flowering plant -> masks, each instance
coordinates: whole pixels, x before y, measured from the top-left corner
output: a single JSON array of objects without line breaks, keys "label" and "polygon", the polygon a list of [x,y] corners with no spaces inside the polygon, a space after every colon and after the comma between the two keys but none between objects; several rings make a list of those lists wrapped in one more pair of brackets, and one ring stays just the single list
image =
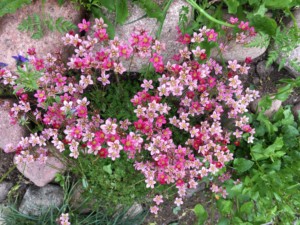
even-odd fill
[{"label": "flowering plant", "polygon": [[[135,30],[128,42],[115,38],[110,41],[106,29],[107,25],[101,19],[96,19],[93,28],[94,36],[81,37],[77,34],[69,33],[63,38],[64,45],[72,45],[76,49],[66,66],[59,55],[48,54],[42,58],[38,57],[33,49],[28,50],[28,62],[19,63],[17,74],[5,68],[0,68],[0,77],[3,84],[12,86],[19,101],[13,104],[11,111],[11,122],[16,123],[21,120],[31,120],[38,125],[38,132],[31,133],[29,137],[23,137],[17,146],[7,145],[5,152],[16,152],[16,163],[46,162],[48,156],[52,154],[47,146],[51,143],[59,152],[68,152],[68,156],[76,159],[85,154],[93,154],[97,157],[118,160],[122,154],[135,161],[134,167],[144,175],[147,188],[154,188],[158,185],[174,185],[179,193],[174,202],[178,206],[182,204],[188,188],[195,188],[200,179],[218,177],[223,181],[226,164],[233,159],[233,153],[228,148],[229,144],[243,137],[247,139],[248,143],[252,143],[255,130],[249,124],[249,119],[244,114],[249,103],[258,97],[258,91],[248,89],[244,90],[239,76],[248,74],[249,58],[241,65],[235,60],[229,61],[227,66],[223,67],[213,59],[209,58],[203,43],[216,42],[218,35],[214,30],[203,27],[191,36],[179,33],[179,41],[185,44],[193,43],[194,49],[190,50],[186,45],[173,59],[177,60],[173,64],[162,56],[166,46],[152,37],[144,30]],[[115,118],[103,118],[85,94],[93,88],[103,88],[112,82],[111,74],[115,75],[117,81],[127,70],[124,65],[135,59],[139,57],[152,64],[156,73],[160,74],[158,79],[144,79],[141,83],[141,90],[132,97],[131,101],[135,108],[136,119],[119,121]],[[21,74],[31,73],[38,74],[35,89],[28,90],[25,84],[19,81]],[[246,23],[231,18],[230,22],[237,24],[243,34],[235,33],[241,37],[246,34],[254,34],[253,28]],[[150,208],[152,213],[157,213],[159,204],[163,201],[163,195],[156,195],[154,199],[155,205]],[[225,198],[227,194],[225,189],[213,183],[211,187],[213,192],[219,193]],[[92,25],[85,20],[78,25],[80,30],[89,31]],[[230,119],[234,125],[234,130],[227,129],[222,122],[224,118]]]}]

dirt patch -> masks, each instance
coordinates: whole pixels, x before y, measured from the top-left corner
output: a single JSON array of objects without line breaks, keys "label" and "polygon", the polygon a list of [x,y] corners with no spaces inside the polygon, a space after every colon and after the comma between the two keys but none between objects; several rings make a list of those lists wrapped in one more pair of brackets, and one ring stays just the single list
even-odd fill
[{"label": "dirt patch", "polygon": [[176,215],[176,206],[173,201],[169,200],[165,200],[163,204],[159,207],[160,209],[157,215],[149,214],[144,221],[142,225],[147,225],[151,224],[160,225],[192,225],[197,223],[197,219],[193,211],[194,207],[198,204],[202,204],[207,211],[209,216],[208,220],[206,221],[206,225],[211,225],[216,224],[219,217],[218,213],[213,211],[216,207],[211,198],[210,190],[206,189],[196,193],[188,199],[184,199],[184,203],[179,210]]},{"label": "dirt patch", "polygon": [[[1,148],[0,150],[0,179],[11,169],[12,169],[14,165],[13,162],[13,158],[14,154],[10,153],[9,154],[4,152]],[[19,173],[17,169],[13,169],[5,178],[5,180],[10,181],[12,181],[14,184],[18,179],[18,177]]]}]

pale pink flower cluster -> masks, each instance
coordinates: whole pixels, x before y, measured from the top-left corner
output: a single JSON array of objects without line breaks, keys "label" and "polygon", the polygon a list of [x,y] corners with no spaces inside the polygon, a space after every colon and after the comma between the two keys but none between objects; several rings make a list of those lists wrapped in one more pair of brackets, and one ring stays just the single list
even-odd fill
[{"label": "pale pink flower cluster", "polygon": [[59,219],[58,220],[59,225],[71,225],[71,223],[69,221],[69,214],[67,213],[62,213]]}]

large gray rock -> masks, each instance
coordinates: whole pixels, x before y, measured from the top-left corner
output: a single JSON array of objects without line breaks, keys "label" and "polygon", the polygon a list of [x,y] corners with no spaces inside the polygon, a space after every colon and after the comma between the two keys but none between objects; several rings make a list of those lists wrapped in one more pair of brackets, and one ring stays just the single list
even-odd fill
[{"label": "large gray rock", "polygon": [[59,160],[55,157],[51,156],[47,158],[46,164],[39,164],[41,163],[37,161],[30,163],[23,163],[17,164],[17,169],[27,178],[31,181],[37,186],[42,187],[46,185],[50,182],[55,178],[56,173],[63,172],[66,168],[64,164]]},{"label": "large gray rock", "polygon": [[[12,105],[13,101],[8,99],[4,100],[0,100],[0,148],[6,151],[7,152],[6,146],[10,144],[15,147],[16,147],[22,137],[26,135],[26,129],[18,124],[14,125],[10,124],[10,114],[9,116],[10,108],[11,104]],[[1,50],[0,49],[0,54],[2,54]],[[0,37],[0,41],[1,43],[1,39]],[[9,103],[8,105],[5,103]]]},{"label": "large gray rock", "polygon": [[3,182],[1,183],[0,184],[0,203],[4,201],[6,198],[8,193],[13,185],[13,183],[9,182]]},{"label": "large gray rock", "polygon": [[[230,60],[237,60],[238,62],[242,62],[244,61],[246,57],[250,57],[254,60],[264,54],[267,49],[267,47],[261,47],[263,48],[257,47],[247,47],[243,44],[236,43],[236,40],[232,40],[227,44],[228,48],[227,49],[222,55],[223,60],[226,62]],[[211,57],[216,59],[221,62],[221,56],[220,58],[219,52],[215,47],[211,52]],[[249,37],[246,39],[248,43],[252,41],[256,38],[254,37]]]},{"label": "large gray rock", "polygon": [[[176,28],[179,18],[180,13],[180,9],[184,6],[189,7],[189,12],[192,12],[191,6],[183,0],[174,0],[170,6],[165,19],[159,41],[166,44],[166,50],[162,54],[165,63],[172,58],[175,54],[179,54],[179,50],[184,48],[186,46],[176,41],[178,40],[178,34]],[[145,11],[138,6],[129,1],[128,3],[129,15],[126,22],[122,25],[115,25],[115,36],[119,37],[120,40],[127,41],[131,36],[132,32],[136,29],[143,29],[147,30],[150,35],[154,38],[159,28],[159,24],[156,19],[147,17],[146,18],[138,19],[146,15]],[[129,67],[131,72],[138,72],[144,65],[148,65],[149,61],[148,59],[142,59],[134,56],[133,61],[129,60],[122,63],[128,71]],[[159,4],[163,1],[160,0],[153,0]],[[189,21],[193,15],[190,13],[188,16]],[[108,16],[112,21],[113,17],[109,15]],[[95,50],[99,49],[97,44]],[[92,25],[94,24],[92,20]]]},{"label": "large gray rock", "polygon": [[[53,52],[60,49],[64,46],[62,42],[61,37],[64,35],[56,31],[55,32],[45,31],[44,34],[45,34],[43,38],[38,40],[34,40],[31,38],[31,34],[22,32],[17,29],[22,20],[35,13],[41,15],[42,13],[42,1],[32,1],[34,2],[20,9],[14,14],[10,15],[6,15],[0,18],[0,61],[9,64],[9,68],[15,69],[15,60],[11,57],[17,55],[21,51],[26,54],[28,48],[35,47],[37,52],[40,57],[45,56],[49,52]],[[71,21],[76,24],[80,21],[81,17],[81,13],[76,10],[75,6],[68,1],[61,7],[57,4],[57,0],[46,0],[44,7],[45,13],[46,15],[50,14],[54,18],[63,17]]]},{"label": "large gray rock", "polygon": [[41,188],[34,186],[30,186],[27,190],[23,198],[19,208],[19,211],[24,214],[38,216],[49,209],[51,207],[60,207],[63,203],[63,199],[64,195],[63,190],[61,187],[54,185],[50,185],[50,184],[46,186]]}]

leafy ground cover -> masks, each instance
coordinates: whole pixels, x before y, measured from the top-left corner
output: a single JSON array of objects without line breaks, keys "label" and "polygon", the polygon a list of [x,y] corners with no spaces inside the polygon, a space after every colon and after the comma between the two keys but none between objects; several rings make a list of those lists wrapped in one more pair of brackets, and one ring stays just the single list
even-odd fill
[{"label": "leafy ground cover", "polygon": [[[93,36],[85,36],[69,32],[63,39],[65,46],[74,46],[74,54],[66,64],[59,57],[49,54],[42,56],[37,55],[34,49],[29,49],[26,55],[16,55],[17,71],[9,71],[5,64],[1,64],[0,75],[1,81],[15,96],[18,101],[11,109],[12,122],[22,124],[30,129],[31,135],[22,139],[18,146],[7,146],[5,152],[16,152],[16,163],[38,161],[44,164],[52,154],[65,162],[72,178],[66,175],[58,175],[56,181],[65,189],[64,205],[58,209],[51,209],[40,217],[32,217],[20,214],[14,207],[6,219],[7,223],[41,224],[133,224],[132,219],[138,224],[191,224],[263,224],[271,221],[275,224],[290,224],[296,221],[299,214],[299,200],[300,115],[293,114],[289,106],[282,107],[269,118],[264,113],[271,106],[274,99],[285,101],[295,89],[300,86],[300,78],[283,80],[285,86],[279,87],[277,94],[263,96],[256,113],[249,113],[248,104],[259,97],[259,92],[252,87],[245,87],[241,80],[249,74],[252,60],[246,56],[243,62],[232,60],[219,63],[210,57],[212,48],[218,48],[221,55],[226,48],[226,42],[236,39],[236,44],[259,45],[272,41],[288,52],[287,43],[292,48],[298,44],[299,30],[296,24],[288,31],[280,22],[285,15],[291,16],[291,9],[297,5],[297,1],[233,1],[216,2],[187,0],[195,9],[195,20],[188,26],[186,16],[189,9],[183,8],[179,20],[178,41],[187,45],[172,59],[163,59],[164,44],[144,30],[132,33],[130,40],[121,40],[113,36],[112,25],[108,26],[105,19],[96,19],[94,25],[84,19],[78,26],[79,32],[93,31]],[[70,205],[70,194],[78,183],[82,185],[84,198],[93,205],[92,213],[84,216]],[[126,218],[126,209],[116,212],[119,204],[130,206],[135,202],[142,203],[152,213],[145,219],[145,212],[134,218]],[[118,5],[113,1],[101,1],[102,6],[116,13],[116,22],[123,24],[127,16],[127,0]],[[134,57],[146,58],[148,62],[147,73],[133,74],[123,65]],[[147,15],[163,20],[166,10],[153,11],[158,6],[147,1],[140,1]],[[186,197],[188,189],[196,188],[199,183],[206,187],[190,202]],[[100,1],[79,1],[88,10],[100,12]],[[269,52],[268,64],[274,63],[279,53]],[[263,43],[248,43],[247,38],[255,36]],[[223,15],[224,9],[233,15],[225,22]],[[57,150],[53,152],[45,146],[52,144]],[[165,211],[168,218],[163,220],[159,215]],[[275,14],[272,18],[266,16],[267,10]],[[217,42],[222,37],[224,43]],[[168,8],[168,0],[164,9]]]}]

